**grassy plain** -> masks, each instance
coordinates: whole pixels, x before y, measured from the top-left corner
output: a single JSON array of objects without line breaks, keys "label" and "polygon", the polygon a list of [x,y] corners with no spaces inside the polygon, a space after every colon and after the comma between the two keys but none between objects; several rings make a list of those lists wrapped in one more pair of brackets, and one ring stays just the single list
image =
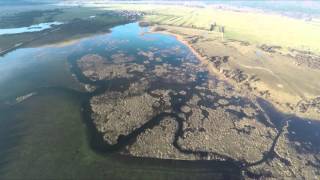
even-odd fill
[{"label": "grassy plain", "polygon": [[320,35],[320,24],[318,20],[306,21],[299,19],[295,19],[274,14],[269,14],[254,12],[240,12],[209,8],[196,8],[180,6],[166,5],[117,4],[113,5],[106,5],[107,9],[120,10],[132,10],[146,12],[145,20],[156,23],[168,25],[189,27],[193,26],[199,28],[209,29],[211,25],[214,21],[217,25],[225,27],[225,37],[229,39],[234,39],[243,41],[247,41],[251,43],[262,44],[278,45],[283,47],[287,47],[305,50],[310,50],[319,53],[320,51]]}]

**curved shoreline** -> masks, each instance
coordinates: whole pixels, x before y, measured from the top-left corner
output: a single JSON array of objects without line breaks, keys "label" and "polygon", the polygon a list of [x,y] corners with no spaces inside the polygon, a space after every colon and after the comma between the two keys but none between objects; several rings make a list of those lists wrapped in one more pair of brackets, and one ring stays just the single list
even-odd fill
[{"label": "curved shoreline", "polygon": [[191,44],[182,37],[183,36],[178,34],[172,33],[170,32],[165,30],[163,31],[156,31],[153,29],[150,30],[151,33],[155,33],[167,35],[175,37],[176,41],[177,40],[187,47],[197,58],[201,63],[201,65],[202,65],[206,66],[207,70],[214,76],[218,76],[219,78],[225,80],[229,80],[221,75],[214,67],[206,58],[206,57],[201,56],[200,53],[199,53],[193,48]]}]

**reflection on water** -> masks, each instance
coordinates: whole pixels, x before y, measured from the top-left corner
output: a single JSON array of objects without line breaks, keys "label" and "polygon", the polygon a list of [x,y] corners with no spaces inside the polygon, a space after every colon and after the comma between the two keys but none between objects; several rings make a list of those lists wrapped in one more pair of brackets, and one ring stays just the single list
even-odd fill
[{"label": "reflection on water", "polygon": [[32,25],[28,27],[13,28],[5,29],[0,29],[0,35],[18,34],[22,33],[31,32],[36,32],[41,31],[52,28],[52,27],[56,25],[60,25],[64,23],[61,22],[50,22],[46,23],[42,23],[34,25]]}]

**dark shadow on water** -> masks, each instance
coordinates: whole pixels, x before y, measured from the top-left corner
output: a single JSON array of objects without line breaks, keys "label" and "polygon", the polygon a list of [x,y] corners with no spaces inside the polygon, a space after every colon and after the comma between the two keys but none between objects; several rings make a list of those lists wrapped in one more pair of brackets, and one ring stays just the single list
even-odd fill
[{"label": "dark shadow on water", "polygon": [[276,126],[279,129],[281,129],[285,123],[288,123],[288,129],[289,133],[288,136],[289,140],[293,142],[294,141],[301,143],[302,147],[297,149],[301,152],[305,151],[311,153],[319,153],[320,151],[320,121],[318,120],[311,119],[305,118],[301,118],[291,114],[285,114],[278,111],[268,102],[267,101],[260,98],[258,101],[264,110],[269,116],[272,121]]}]

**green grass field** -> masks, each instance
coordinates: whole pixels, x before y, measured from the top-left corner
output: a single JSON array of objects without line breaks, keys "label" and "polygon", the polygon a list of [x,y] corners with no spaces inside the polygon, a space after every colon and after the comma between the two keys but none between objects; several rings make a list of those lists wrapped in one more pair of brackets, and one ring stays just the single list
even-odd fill
[{"label": "green grass field", "polygon": [[303,50],[309,50],[320,54],[320,24],[318,20],[309,21],[309,22],[303,20],[295,19],[274,14],[266,14],[254,12],[240,12],[221,10],[210,8],[195,8],[179,6],[157,5],[149,5],[120,4],[116,5],[106,5],[107,9],[120,10],[132,10],[146,12],[145,20],[156,23],[178,26],[185,26],[209,29],[212,22],[216,22],[218,26],[225,26],[225,37],[231,39],[246,41],[253,43],[260,44],[278,45],[284,47],[288,47]]}]

